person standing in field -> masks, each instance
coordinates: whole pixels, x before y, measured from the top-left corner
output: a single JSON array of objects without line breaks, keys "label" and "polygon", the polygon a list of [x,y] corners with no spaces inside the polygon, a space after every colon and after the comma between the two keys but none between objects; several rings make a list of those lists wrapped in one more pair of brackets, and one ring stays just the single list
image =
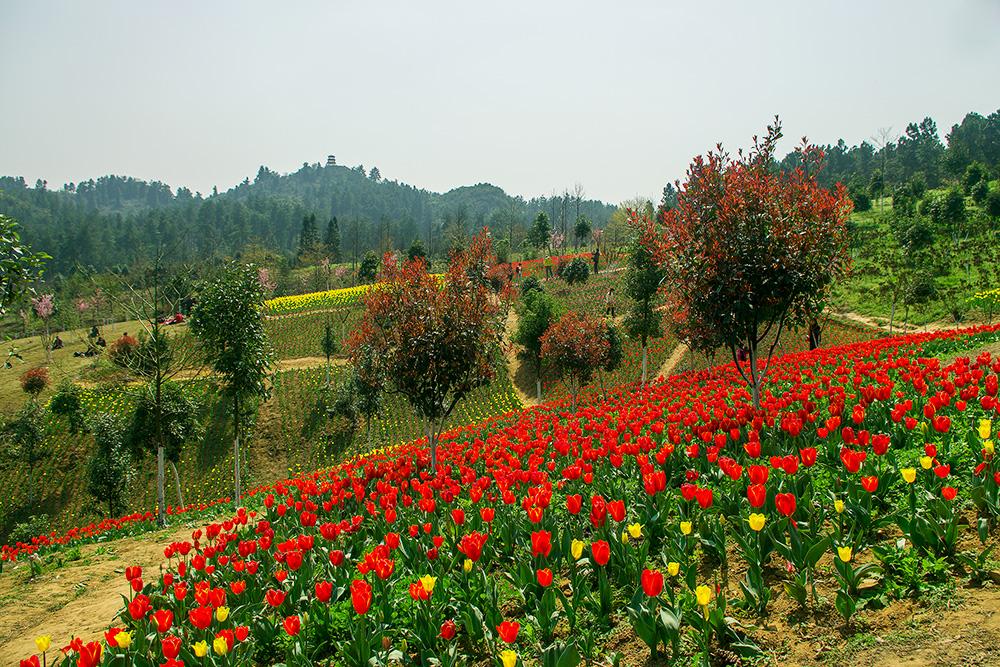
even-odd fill
[{"label": "person standing in field", "polygon": [[605,305],[606,303],[605,316],[610,316],[613,320],[616,316],[615,312],[614,291],[614,287],[609,287],[605,297]]},{"label": "person standing in field", "polygon": [[551,278],[553,277],[551,253],[548,253],[544,259],[544,263],[546,278]]},{"label": "person standing in field", "polygon": [[600,250],[597,245],[592,255],[593,263],[593,272],[596,276],[599,272]]}]

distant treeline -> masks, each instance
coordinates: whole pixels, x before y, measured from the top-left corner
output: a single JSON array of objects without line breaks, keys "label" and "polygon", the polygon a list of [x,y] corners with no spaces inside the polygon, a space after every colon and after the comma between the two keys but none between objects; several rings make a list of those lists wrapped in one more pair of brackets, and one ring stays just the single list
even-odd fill
[{"label": "distant treeline", "polygon": [[[1000,163],[1000,110],[985,117],[977,113],[968,113],[960,124],[953,125],[942,141],[935,121],[930,118],[908,124],[903,132],[881,131],[869,140],[849,147],[844,140],[824,147],[826,155],[826,165],[820,177],[822,183],[829,186],[837,182],[844,183],[853,194],[875,191],[881,186],[888,195],[896,186],[920,179],[927,188],[936,188],[948,181],[959,179],[970,165],[977,162],[987,167],[992,178],[996,178]],[[798,155],[792,152],[781,162],[784,168],[795,167]]]},{"label": "distant treeline", "polygon": [[510,196],[496,186],[485,184],[462,187],[441,195],[382,178],[377,168],[326,166],[306,163],[296,172],[282,176],[262,166],[253,182],[248,179],[228,191],[204,196],[181,187],[175,193],[165,184],[112,175],[52,190],[42,180],[31,186],[19,177],[0,177],[0,211],[21,222],[24,238],[35,248],[51,254],[50,272],[67,273],[82,265],[99,271],[130,266],[144,259],[157,245],[170,248],[173,261],[198,262],[233,256],[252,244],[292,257],[299,252],[303,218],[314,215],[321,230],[331,218],[337,218],[342,262],[361,257],[370,250],[404,249],[419,238],[432,254],[444,253],[450,245],[488,225],[498,237],[513,239],[515,247],[522,242],[532,218],[543,210],[550,216],[555,230],[565,229],[572,245],[572,228],[578,216],[586,216],[594,227],[603,227],[616,207],[584,197],[582,190],[528,200]]}]

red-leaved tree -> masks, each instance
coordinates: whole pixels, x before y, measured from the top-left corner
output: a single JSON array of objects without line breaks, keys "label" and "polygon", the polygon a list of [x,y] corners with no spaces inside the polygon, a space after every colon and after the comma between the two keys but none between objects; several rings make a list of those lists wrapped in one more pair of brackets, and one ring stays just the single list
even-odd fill
[{"label": "red-leaved tree", "polygon": [[[830,190],[820,186],[816,177],[824,159],[822,151],[804,140],[799,150],[799,166],[791,171],[779,171],[774,160],[775,146],[782,134],[777,117],[762,140],[755,137],[753,149],[734,158],[721,149],[695,158],[678,193],[677,206],[663,214],[656,225],[651,219],[633,214],[632,221],[665,271],[664,292],[677,334],[694,348],[707,353],[721,346],[729,349],[740,373],[751,388],[754,405],[760,407],[760,390],[774,349],[784,328],[801,324],[817,310],[832,283],[848,266],[846,223],[853,205],[841,183]],[[748,354],[748,364],[741,364],[736,355],[741,348]],[[766,339],[772,341],[759,351]]]},{"label": "red-leaved tree", "polygon": [[567,312],[547,329],[541,340],[541,357],[566,384],[572,399],[572,408],[575,412],[579,391],[590,379],[595,372],[607,363],[610,347],[607,324],[601,319],[583,313]]},{"label": "red-leaved tree", "polygon": [[364,299],[365,309],[360,326],[348,342],[349,353],[357,372],[373,376],[366,380],[384,384],[386,391],[403,395],[421,418],[425,419],[432,468],[436,468],[436,440],[446,421],[458,403],[473,390],[492,381],[502,357],[501,347],[511,288],[506,282],[498,292],[491,288],[487,273],[494,261],[490,237],[485,229],[471,241],[469,248],[455,253],[445,274],[439,278],[428,273],[425,262],[420,257],[400,264],[392,254],[385,255],[377,289],[369,290]]}]

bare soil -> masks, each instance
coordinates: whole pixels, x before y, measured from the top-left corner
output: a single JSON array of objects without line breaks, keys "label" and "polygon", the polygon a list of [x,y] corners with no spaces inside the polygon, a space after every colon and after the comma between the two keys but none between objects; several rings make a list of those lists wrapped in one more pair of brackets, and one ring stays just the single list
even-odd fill
[{"label": "bare soil", "polygon": [[64,561],[69,551],[58,553],[64,559],[61,567],[55,562],[44,567],[42,574],[31,578],[28,560],[5,565],[0,581],[0,665],[15,665],[35,651],[34,638],[43,634],[51,635],[53,640],[50,658],[75,635],[87,641],[101,638],[123,606],[123,597],[129,590],[123,575],[125,566],[142,565],[144,579],[148,581],[158,576],[160,565],[164,562],[163,549],[169,542],[190,539],[192,530],[199,524],[180,524],[163,530],[101,544],[93,544],[80,547],[80,560]]},{"label": "bare soil", "polygon": [[674,349],[669,357],[662,364],[658,372],[658,376],[662,378],[666,378],[673,374],[678,366],[684,358],[688,349],[686,345],[678,344]]},{"label": "bare soil", "polygon": [[[504,348],[508,373],[515,392],[524,407],[539,405],[535,396],[535,373],[518,357],[517,348],[513,343],[508,343]],[[514,308],[510,308],[505,326],[505,339],[509,339],[518,326],[519,318]]]}]

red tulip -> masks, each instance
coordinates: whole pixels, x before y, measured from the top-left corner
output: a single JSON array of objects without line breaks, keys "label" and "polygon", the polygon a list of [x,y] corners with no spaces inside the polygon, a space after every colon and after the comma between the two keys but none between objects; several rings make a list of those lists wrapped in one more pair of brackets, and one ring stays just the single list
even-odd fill
[{"label": "red tulip", "polygon": [[195,627],[202,630],[206,629],[211,625],[213,614],[213,610],[209,607],[197,607],[188,612],[189,622]]},{"label": "red tulip", "polygon": [[279,607],[284,602],[286,595],[284,591],[273,589],[269,589],[265,595],[266,600],[271,607]]},{"label": "red tulip", "polygon": [[166,609],[162,609],[156,611],[151,614],[151,617],[155,622],[157,626],[157,631],[162,634],[168,632],[172,626],[173,618],[173,611]]},{"label": "red tulip", "polygon": [[442,624],[440,630],[440,637],[445,640],[448,641],[452,639],[456,636],[457,626],[454,620],[449,619]]},{"label": "red tulip", "polygon": [[775,495],[774,501],[776,509],[784,516],[789,517],[796,511],[796,498],[794,494],[790,493],[780,493]]},{"label": "red tulip", "polygon": [[168,659],[176,659],[182,646],[182,641],[179,637],[172,635],[167,635],[161,639],[161,645],[163,656]]},{"label": "red tulip", "polygon": [[608,513],[609,513],[614,521],[619,522],[624,520],[626,512],[625,503],[621,500],[615,500],[617,501],[612,501],[607,504]]},{"label": "red tulip", "polygon": [[531,535],[532,557],[548,557],[552,549],[551,540],[551,532],[542,530],[533,532]]},{"label": "red tulip", "polygon": [[662,573],[656,570],[644,569],[641,575],[641,585],[645,594],[650,597],[658,597],[662,591],[664,583],[664,579]]},{"label": "red tulip", "polygon": [[767,466],[759,465],[752,465],[747,468],[749,478],[752,484],[757,485],[762,485],[767,482],[769,475],[769,469]]},{"label": "red tulip", "polygon": [[595,563],[600,566],[606,565],[610,558],[610,547],[607,541],[601,540],[597,540],[591,544],[592,553]]},{"label": "red tulip", "polygon": [[89,643],[81,645],[79,648],[78,667],[96,667],[100,664],[103,651],[103,647],[97,640]]},{"label": "red tulip", "polygon": [[862,476],[861,479],[861,483],[864,489],[869,493],[873,493],[877,490],[879,481],[877,476]]},{"label": "red tulip", "polygon": [[333,587],[332,583],[325,581],[320,581],[315,583],[314,589],[316,598],[321,602],[327,603],[331,599]]},{"label": "red tulip", "polygon": [[500,640],[507,644],[510,644],[516,641],[520,628],[520,624],[515,621],[504,621],[496,627]]},{"label": "red tulip", "polygon": [[152,608],[149,598],[146,595],[138,594],[127,606],[130,615],[133,620],[139,620],[145,617],[146,615]]},{"label": "red tulip", "polygon": [[536,577],[539,584],[544,588],[550,586],[553,580],[553,574],[552,570],[548,568],[536,570]]},{"label": "red tulip", "polygon": [[488,535],[474,531],[461,538],[458,549],[462,553],[469,559],[476,563],[481,557],[483,548],[487,539]]},{"label": "red tulip", "polygon": [[301,626],[299,615],[293,615],[285,618],[283,622],[284,629],[289,636],[295,636],[299,634]]},{"label": "red tulip", "polygon": [[942,488],[942,495],[945,500],[950,501],[954,499],[957,494],[957,490],[953,487],[947,486]]},{"label": "red tulip", "polygon": [[765,504],[767,497],[766,487],[762,484],[752,484],[747,488],[746,495],[750,505],[754,508],[760,508]]},{"label": "red tulip", "polygon": [[364,580],[355,579],[352,583],[350,588],[352,601],[352,604],[357,614],[362,615],[366,614],[370,607],[372,602],[372,587]]}]

